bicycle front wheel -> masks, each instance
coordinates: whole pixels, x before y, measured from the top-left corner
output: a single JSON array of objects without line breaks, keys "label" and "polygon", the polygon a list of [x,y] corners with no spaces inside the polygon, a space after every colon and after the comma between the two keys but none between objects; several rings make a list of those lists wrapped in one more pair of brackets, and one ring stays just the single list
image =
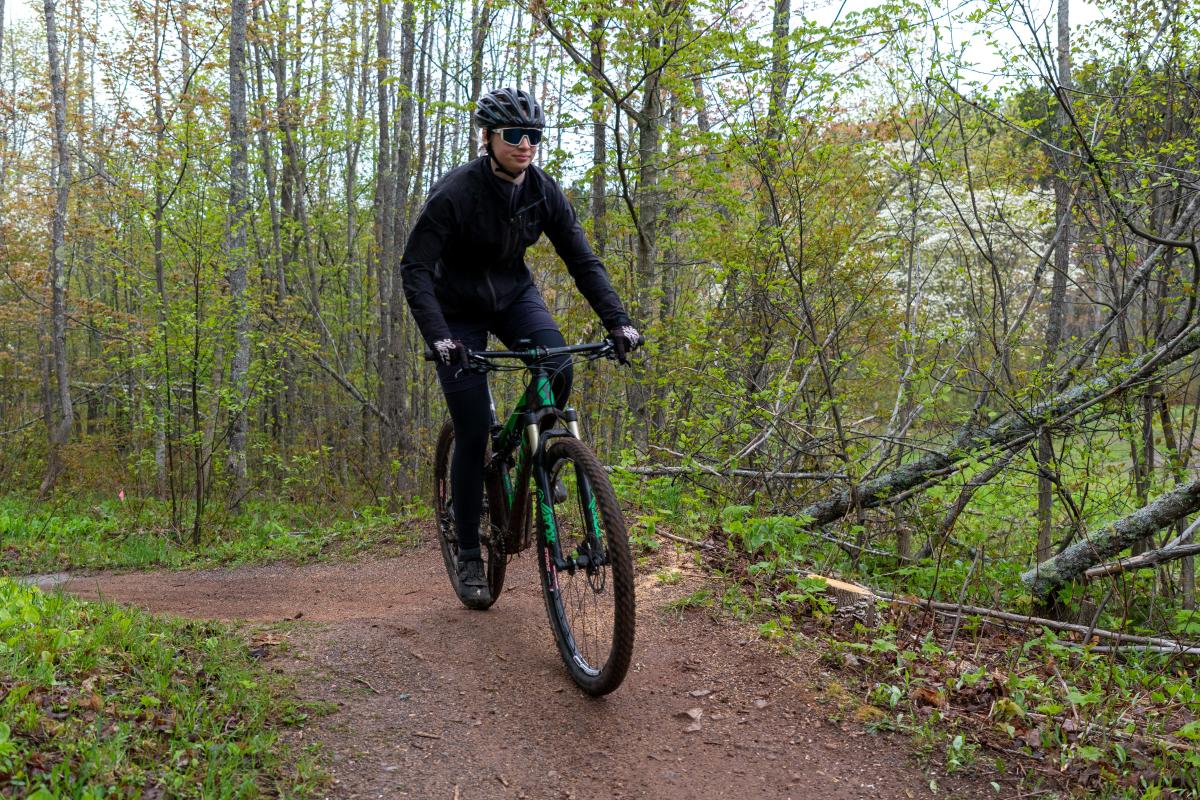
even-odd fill
[{"label": "bicycle front wheel", "polygon": [[599,696],[613,691],[622,683],[632,659],[635,625],[635,594],[632,563],[626,525],[608,476],[591,450],[579,440],[561,437],[549,445],[546,452],[551,496],[538,498],[538,527],[539,569],[549,620],[561,655],[574,681],[588,694]]},{"label": "bicycle front wheel", "polygon": [[[464,599],[457,575],[458,545],[454,514],[450,472],[454,449],[454,430],[451,422],[447,421],[441,430],[436,447],[435,464],[435,512],[438,528],[438,539],[444,562],[452,587],[462,603],[469,608],[480,610],[486,609],[497,600],[503,588],[506,570],[506,559],[500,537],[494,533],[489,511],[490,501],[496,500],[485,495],[479,525],[481,551],[490,592],[490,599],[484,602],[473,599]],[[483,457],[487,459],[486,451]]]}]

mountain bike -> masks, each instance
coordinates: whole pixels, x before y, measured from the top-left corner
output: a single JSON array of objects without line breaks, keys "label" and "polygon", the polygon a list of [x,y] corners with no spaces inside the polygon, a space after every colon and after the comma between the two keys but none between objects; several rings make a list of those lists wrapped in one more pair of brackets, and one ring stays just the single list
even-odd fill
[{"label": "mountain bike", "polygon": [[576,684],[588,694],[599,696],[615,690],[624,679],[632,657],[635,623],[635,591],[626,524],[607,474],[590,448],[581,439],[576,410],[555,407],[551,386],[553,367],[548,360],[565,355],[574,361],[590,361],[613,356],[613,346],[608,340],[598,343],[507,351],[471,352],[469,370],[481,372],[526,370],[529,374],[525,391],[512,413],[500,424],[489,389],[491,424],[490,446],[485,454],[484,506],[480,521],[481,550],[491,597],[486,603],[464,599],[457,573],[458,548],[451,493],[450,472],[454,443],[453,425],[447,420],[439,434],[435,458],[435,505],[441,550],[450,581],[461,601],[470,608],[487,608],[502,594],[508,561],[536,541],[541,586],[549,621],[561,656]]}]

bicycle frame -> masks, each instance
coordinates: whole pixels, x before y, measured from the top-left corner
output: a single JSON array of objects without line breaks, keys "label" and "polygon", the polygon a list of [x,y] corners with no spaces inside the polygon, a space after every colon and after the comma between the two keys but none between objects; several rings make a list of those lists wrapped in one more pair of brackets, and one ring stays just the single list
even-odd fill
[{"label": "bicycle frame", "polygon": [[[559,409],[554,403],[550,374],[542,365],[534,364],[529,367],[532,374],[521,400],[502,426],[499,422],[489,387],[489,401],[492,418],[492,458],[486,468],[486,477],[501,500],[501,508],[492,515],[492,522],[506,542],[526,527],[529,508],[529,486],[532,478],[539,512],[542,516],[549,551],[556,569],[573,571],[577,565],[563,557],[558,541],[554,514],[548,501],[553,491],[544,461],[547,443],[554,438],[568,436],[580,438],[577,414],[573,408]],[[583,482],[586,523],[598,541],[602,541],[602,532],[590,486]],[[516,481],[510,474],[510,465],[515,473]]]}]

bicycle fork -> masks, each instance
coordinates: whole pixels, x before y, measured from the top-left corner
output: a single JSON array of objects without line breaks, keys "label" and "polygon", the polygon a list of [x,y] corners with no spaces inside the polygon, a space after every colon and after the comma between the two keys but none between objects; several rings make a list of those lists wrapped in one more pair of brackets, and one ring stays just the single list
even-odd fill
[{"label": "bicycle fork", "polygon": [[539,515],[542,519],[542,530],[546,539],[545,556],[554,573],[564,571],[571,575],[581,570],[586,573],[590,582],[600,580],[592,587],[598,591],[603,587],[603,574],[601,570],[608,562],[595,496],[580,466],[575,466],[576,491],[582,507],[581,522],[585,526],[584,535],[578,547],[570,554],[564,554],[558,528],[559,521],[551,500],[554,490],[549,472],[545,468],[539,453],[534,472]]}]

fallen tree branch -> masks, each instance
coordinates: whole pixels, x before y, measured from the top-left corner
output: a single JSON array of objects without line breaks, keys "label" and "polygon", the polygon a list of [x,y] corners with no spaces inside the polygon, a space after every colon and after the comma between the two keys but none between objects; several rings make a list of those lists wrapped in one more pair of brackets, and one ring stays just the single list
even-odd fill
[{"label": "fallen tree branch", "polygon": [[1088,569],[1085,573],[1086,577],[1093,578],[1150,568],[1164,563],[1194,555],[1200,554],[1200,544],[1181,545],[1171,548],[1163,548]]},{"label": "fallen tree branch", "polygon": [[949,448],[941,452],[927,453],[886,473],[851,488],[840,490],[802,510],[801,515],[810,518],[812,526],[822,526],[843,517],[854,508],[875,507],[915,487],[937,483],[940,477],[951,473],[969,458],[986,458],[989,454],[1017,447],[1031,440],[1040,428],[1053,428],[1107,399],[1147,381],[1167,366],[1195,352],[1200,346],[1200,326],[1194,326],[1170,341],[1086,382],[1069,388],[1027,410],[1013,410],[984,427],[968,426],[963,428]]},{"label": "fallen tree branch", "polygon": [[1152,645],[1125,645],[1121,646],[1092,646],[1089,651],[1099,653],[1115,653],[1125,651],[1129,651],[1179,655],[1200,655],[1200,647],[1189,647],[1185,646],[1171,647]]},{"label": "fallen tree branch", "polygon": [[704,540],[694,540],[669,533],[657,528],[654,531],[655,535],[675,542],[700,549],[713,549],[716,547],[712,543]]},{"label": "fallen tree branch", "polygon": [[1090,568],[1111,558],[1127,548],[1188,515],[1200,510],[1200,478],[1181,485],[1145,506],[1107,525],[1022,574],[1021,580],[1037,598],[1046,598],[1059,586],[1084,574]]},{"label": "fallen tree branch", "polygon": [[974,615],[1026,625],[1035,625],[1057,631],[1077,633],[1086,636],[1095,636],[1113,641],[1145,646],[1163,648],[1162,652],[1184,653],[1194,648],[1171,639],[1128,634],[1072,623],[980,607],[924,599],[908,598],[883,592],[874,592],[880,597],[890,602],[924,608],[950,616],[962,614]]},{"label": "fallen tree branch", "polygon": [[655,466],[637,467],[627,467],[623,466],[609,467],[610,470],[617,470],[634,474],[650,476],[668,476],[704,474],[719,477],[734,477],[757,478],[767,480],[821,480],[844,479],[848,476],[843,473],[821,472],[786,472],[746,469],[745,468],[720,470],[702,465],[690,467]]}]

